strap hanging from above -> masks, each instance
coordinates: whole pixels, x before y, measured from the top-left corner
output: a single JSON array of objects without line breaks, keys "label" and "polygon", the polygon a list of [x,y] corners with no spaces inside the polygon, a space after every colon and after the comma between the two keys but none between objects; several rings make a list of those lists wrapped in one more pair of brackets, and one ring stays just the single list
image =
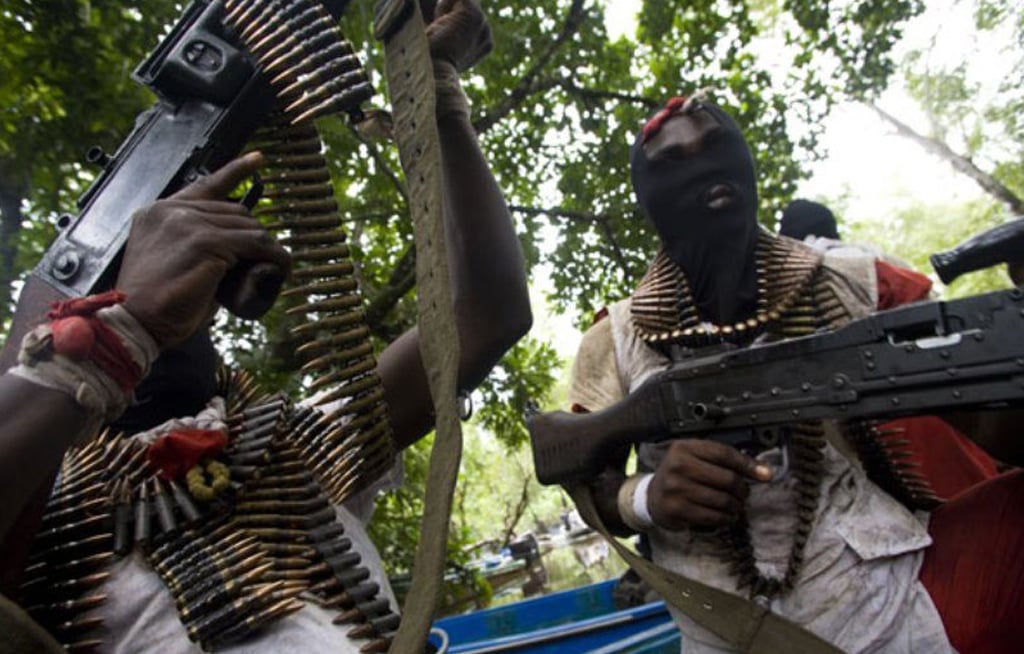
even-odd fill
[{"label": "strap hanging from above", "polygon": [[462,438],[457,399],[458,341],[452,306],[445,248],[442,200],[443,183],[440,141],[436,125],[435,80],[425,26],[417,0],[383,0],[377,4],[375,33],[385,43],[386,69],[394,119],[394,132],[408,188],[416,242],[420,348],[434,405],[436,433],[429,472],[420,542],[415,559],[412,584],[403,613],[402,624],[389,651],[399,653],[422,652],[439,597],[445,559],[451,502],[461,456]]}]

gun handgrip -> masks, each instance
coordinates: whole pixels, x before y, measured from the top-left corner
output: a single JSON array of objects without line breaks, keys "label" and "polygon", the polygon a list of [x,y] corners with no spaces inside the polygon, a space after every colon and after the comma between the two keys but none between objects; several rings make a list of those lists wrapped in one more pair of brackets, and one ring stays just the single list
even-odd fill
[{"label": "gun handgrip", "polygon": [[216,297],[219,303],[238,317],[251,320],[261,317],[273,306],[285,278],[285,272],[276,264],[264,262],[242,262],[226,274],[217,290]]}]

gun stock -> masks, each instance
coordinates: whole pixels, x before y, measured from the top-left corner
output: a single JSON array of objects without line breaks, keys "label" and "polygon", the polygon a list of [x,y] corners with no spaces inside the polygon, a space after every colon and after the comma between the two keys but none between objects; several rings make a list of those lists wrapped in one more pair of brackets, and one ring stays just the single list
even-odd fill
[{"label": "gun stock", "polygon": [[585,414],[573,414],[562,411],[538,414],[529,419],[527,424],[531,439],[536,472],[539,481],[546,485],[586,480],[594,477],[606,467],[609,454],[626,445],[640,441],[658,441],[670,436],[663,410],[662,385],[651,379],[623,401],[601,411]]}]

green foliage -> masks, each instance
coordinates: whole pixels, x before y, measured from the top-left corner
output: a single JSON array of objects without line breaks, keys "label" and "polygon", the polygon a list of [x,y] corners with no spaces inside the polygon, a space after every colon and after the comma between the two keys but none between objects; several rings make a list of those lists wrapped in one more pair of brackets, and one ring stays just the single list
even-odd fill
[{"label": "green foliage", "polygon": [[867,222],[845,223],[844,230],[848,235],[846,240],[873,243],[910,264],[915,270],[930,274],[943,299],[952,299],[1008,287],[1010,281],[1003,266],[970,273],[956,280],[947,287],[943,287],[934,274],[929,259],[931,254],[949,249],[976,234],[999,224],[1004,221],[1004,211],[994,201],[982,200],[959,205],[925,204],[911,206],[893,215]]},{"label": "green foliage", "polygon": [[[824,4],[812,1],[644,0],[635,39],[609,40],[601,0],[510,1],[488,4],[496,49],[465,82],[482,145],[513,210],[517,229],[531,271],[543,264],[551,273],[554,307],[587,323],[597,308],[629,292],[650,259],[657,240],[635,205],[629,184],[628,151],[639,125],[670,96],[711,86],[712,97],[736,117],[753,149],[759,171],[763,223],[770,226],[815,154],[818,125],[833,103],[848,94],[869,95],[885,87],[891,69],[890,52],[904,21],[921,9],[915,1],[863,0]],[[128,76],[178,10],[172,0],[55,0],[51,2],[12,1],[0,8],[0,206],[5,224],[0,247],[15,246],[20,255],[1,271],[3,289],[38,258],[53,231],[48,220],[53,212],[68,211],[91,177],[77,162],[88,147],[98,143],[111,151],[129,130],[135,114],[151,100]],[[367,315],[381,347],[414,323],[411,273],[415,256],[397,154],[390,144],[367,140],[336,118],[322,121],[337,199],[359,264],[357,275],[368,300]],[[509,447],[523,443],[522,415],[530,402],[544,403],[560,365],[550,346],[529,340],[513,349],[481,392],[480,423]],[[419,529],[428,440],[408,450],[408,484],[383,500],[373,534],[392,570],[408,570]],[[264,381],[293,390],[296,364],[287,336],[288,321],[278,308],[266,322],[266,336],[240,321],[224,320],[218,328],[231,358],[257,366]],[[371,36],[373,2],[351,2],[342,27],[364,56],[379,107],[387,105],[381,49]],[[459,564],[460,547],[477,536],[468,516],[452,533],[452,561]],[[768,55],[781,42],[792,63],[783,76],[772,70]],[[485,462],[514,459],[490,452]],[[481,475],[464,473],[464,483],[475,483]],[[540,491],[527,485],[527,493],[540,498]]]},{"label": "green foliage", "polygon": [[526,338],[514,346],[505,356],[479,391],[481,398],[477,414],[481,426],[496,436],[500,442],[511,449],[526,445],[528,435],[525,428],[524,417],[528,412],[544,404],[555,381],[555,373],[561,363],[554,350],[549,344]]},{"label": "green foliage", "polygon": [[[160,30],[176,12],[175,4],[167,0],[144,0],[127,4],[110,0],[55,0],[47,2],[11,1],[0,10],[0,204],[4,223],[0,243],[0,323],[9,316],[9,283],[36,261],[54,235],[51,218],[60,212],[73,211],[74,201],[93,176],[80,165],[88,147],[98,144],[112,151],[130,128],[135,114],[150,102],[149,93],[130,79],[130,74]],[[21,210],[28,209],[23,230]]]}]

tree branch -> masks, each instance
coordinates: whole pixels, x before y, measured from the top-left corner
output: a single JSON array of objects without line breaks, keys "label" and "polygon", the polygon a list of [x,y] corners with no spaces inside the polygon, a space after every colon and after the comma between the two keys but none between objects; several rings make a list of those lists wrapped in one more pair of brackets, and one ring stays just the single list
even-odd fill
[{"label": "tree branch", "polygon": [[603,214],[597,214],[574,211],[559,207],[551,208],[528,207],[519,205],[509,205],[510,211],[526,215],[537,216],[543,215],[564,218],[577,222],[587,222],[599,225],[612,251],[613,256],[624,275],[627,282],[632,280],[633,276],[624,253],[617,241],[611,228],[611,221],[621,219],[621,216],[614,216]]},{"label": "tree branch", "polygon": [[654,99],[639,95],[596,89],[581,87],[575,84],[571,80],[565,79],[556,84],[562,88],[570,95],[574,95],[584,100],[611,100],[639,104],[649,109],[656,109],[660,107],[661,103]]},{"label": "tree branch", "polygon": [[922,147],[928,152],[948,162],[956,170],[970,177],[987,193],[1009,206],[1010,210],[1017,215],[1024,214],[1024,201],[993,176],[977,167],[969,158],[955,152],[945,143],[937,139],[922,135],[909,126],[882,109],[872,102],[870,105],[880,117],[894,127],[899,135],[909,139]]},{"label": "tree branch", "polygon": [[540,75],[555,54],[579,28],[585,18],[583,7],[583,0],[574,0],[558,35],[539,56],[531,67],[511,90],[505,95],[505,99],[495,106],[485,110],[481,116],[472,124],[479,135],[486,132],[511,112],[527,98],[538,90],[541,84],[555,85],[555,82],[538,83]]},{"label": "tree branch", "polygon": [[354,137],[362,143],[368,150],[372,158],[383,173],[388,177],[407,206],[409,205],[409,198],[407,190],[403,182],[385,159],[376,144],[362,135],[355,127],[350,125],[349,128]]},{"label": "tree branch", "polygon": [[374,333],[378,333],[383,324],[383,320],[406,293],[414,287],[416,279],[415,274],[416,252],[414,245],[410,245],[403,254],[396,264],[387,283],[373,298],[366,307],[365,316],[368,328]]}]

